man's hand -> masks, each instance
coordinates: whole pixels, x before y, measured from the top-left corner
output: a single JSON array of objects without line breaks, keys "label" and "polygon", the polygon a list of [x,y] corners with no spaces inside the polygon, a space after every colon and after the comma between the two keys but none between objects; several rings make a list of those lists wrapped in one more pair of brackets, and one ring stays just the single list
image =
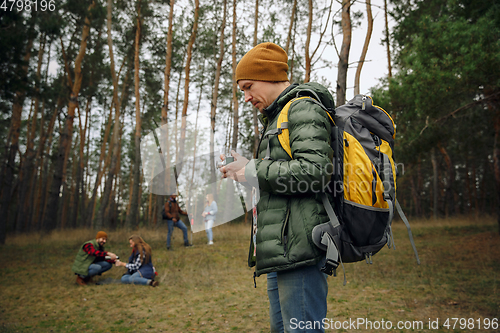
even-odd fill
[{"label": "man's hand", "polygon": [[[249,160],[232,150],[230,154],[234,157],[234,161],[228,164],[220,167],[220,171],[222,174],[222,178],[230,178],[236,181],[241,182],[246,182],[245,173],[245,167]],[[221,153],[220,157],[223,162],[225,160],[225,156]]]},{"label": "man's hand", "polygon": [[126,263],[122,262],[119,260],[118,259],[115,263],[116,266],[121,266],[126,267]]},{"label": "man's hand", "polygon": [[116,260],[117,258],[116,254],[115,254],[111,252],[107,252],[107,256],[111,257],[110,258],[110,260]]},{"label": "man's hand", "polygon": [[172,221],[175,223],[177,223],[178,220],[176,218],[172,218]]}]

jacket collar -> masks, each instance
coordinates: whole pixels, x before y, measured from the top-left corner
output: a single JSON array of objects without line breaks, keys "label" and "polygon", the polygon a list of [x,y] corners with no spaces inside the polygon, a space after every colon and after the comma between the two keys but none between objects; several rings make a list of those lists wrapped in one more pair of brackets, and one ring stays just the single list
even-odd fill
[{"label": "jacket collar", "polygon": [[279,105],[278,101],[294,88],[298,86],[298,85],[299,84],[296,83],[292,84],[282,91],[280,95],[273,101],[273,103],[263,110],[264,114],[267,118],[272,119],[276,116],[281,109]]}]

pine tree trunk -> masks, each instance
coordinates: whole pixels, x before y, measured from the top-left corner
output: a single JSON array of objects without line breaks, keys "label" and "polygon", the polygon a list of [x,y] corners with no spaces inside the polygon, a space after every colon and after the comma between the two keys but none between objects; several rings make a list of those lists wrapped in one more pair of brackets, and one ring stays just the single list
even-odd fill
[{"label": "pine tree trunk", "polygon": [[297,0],[294,0],[291,13],[289,27],[287,36],[287,40],[286,44],[285,51],[288,55],[289,52],[289,47],[292,40],[292,34],[295,18],[295,14],[297,10]]},{"label": "pine tree trunk", "polygon": [[42,194],[47,187],[48,167],[48,162],[44,157],[49,154],[52,141],[55,124],[59,113],[62,107],[63,99],[59,98],[46,131],[43,132],[40,139],[37,155],[37,160],[39,160],[38,170],[39,168],[38,185],[33,187],[36,191],[33,212],[32,225],[35,230],[42,230],[42,222],[44,214],[46,196]]},{"label": "pine tree trunk", "polygon": [[[232,32],[232,99],[231,103],[233,112],[232,122],[233,120],[232,129],[232,134],[228,129],[228,135],[226,146],[236,151],[238,142],[238,123],[239,119],[238,108],[239,108],[237,94],[236,71],[237,61],[236,57],[237,45],[237,37],[236,39],[237,26],[236,0],[233,0],[233,9]],[[233,181],[228,179],[226,183],[226,196],[225,201],[226,205],[234,202],[235,185]],[[227,205],[224,214],[224,221],[229,221],[230,219],[229,214],[231,211]],[[228,128],[231,129],[231,118],[228,118]]]},{"label": "pine tree trunk", "polygon": [[121,122],[120,124],[121,108],[121,104],[118,95],[118,78],[115,71],[114,55],[111,29],[112,19],[112,8],[113,2],[112,0],[108,0],[107,13],[107,38],[110,57],[110,67],[113,86],[113,102],[115,109],[115,114],[112,140],[111,141],[109,152],[110,164],[108,170],[108,174],[106,178],[104,190],[101,200],[100,210],[96,222],[96,228],[100,229],[106,224],[109,219],[105,217],[110,210],[109,204],[112,202],[112,190],[118,163],[121,145],[120,144]]},{"label": "pine tree trunk", "polygon": [[465,179],[467,198],[465,203],[467,215],[471,215],[472,203],[472,192],[470,176],[470,170],[469,157],[467,153],[466,151],[465,168],[464,172],[465,174]]},{"label": "pine tree trunk", "polygon": [[438,216],[438,198],[439,194],[438,189],[438,166],[436,157],[435,148],[431,148],[431,158],[433,173],[433,189],[432,193],[433,199],[433,216],[434,220],[437,220]]},{"label": "pine tree trunk", "polygon": [[[165,171],[163,175],[164,188],[166,195],[171,183],[170,170],[171,166],[170,155],[170,135],[168,125],[169,98],[171,69],[173,42],[173,19],[175,0],[170,0],[170,7],[168,28],[166,46],[166,56],[164,76],[164,100],[161,115],[161,136],[160,140],[161,149],[161,153],[164,159],[165,165]],[[157,218],[161,218],[161,210],[165,199],[163,195],[158,195],[157,200],[157,210],[156,214]]]},{"label": "pine tree trunk", "polygon": [[384,8],[385,28],[385,39],[387,52],[388,68],[388,77],[392,79],[392,67],[391,62],[390,43],[390,39],[388,21],[388,17],[387,0],[384,0]]},{"label": "pine tree trunk", "polygon": [[[212,97],[211,110],[211,121],[210,144],[210,152],[215,153],[215,124],[217,104],[219,89],[220,76],[221,72],[222,64],[223,59],[225,50],[224,45],[226,14],[227,0],[224,0],[223,11],[223,16],[221,25],[219,45],[219,57],[217,61],[217,65],[216,69],[214,85]],[[210,181],[213,185],[211,192],[216,196],[216,191],[215,184],[216,174],[215,167],[214,163],[210,163],[211,167],[211,179]],[[215,156],[216,159],[219,156]]]},{"label": "pine tree trunk", "polygon": [[41,70],[46,38],[46,36],[43,32],[40,38],[40,45],[38,55],[38,62],[36,75],[37,79],[35,87],[34,109],[29,128],[25,154],[21,163],[22,167],[20,175],[20,184],[18,200],[18,206],[16,228],[17,233],[27,230],[28,226],[28,221],[30,221],[31,217],[30,213],[32,205],[31,201],[32,197],[33,188],[31,187],[35,178],[36,172],[33,172],[34,168],[34,161],[36,154],[34,143],[37,129],[38,115],[40,108],[40,100],[38,95],[40,90]]},{"label": "pine tree trunk", "polygon": [[339,106],[345,104],[346,98],[347,76],[349,55],[351,43],[351,36],[352,38],[350,11],[351,4],[350,0],[342,0],[342,23],[343,39],[340,53],[339,57],[338,70],[338,75],[336,89],[336,105]]},{"label": "pine tree trunk", "polygon": [[[494,168],[495,180],[497,196],[497,202],[500,202],[500,110],[497,108],[495,118],[495,125],[494,148],[493,154],[494,158]],[[497,205],[497,217],[499,232],[500,234],[500,205]]]},{"label": "pine tree trunk", "polygon": [[96,228],[99,229],[105,226],[106,220],[106,213],[109,208],[108,206],[111,200],[112,187],[116,172],[119,155],[120,148],[120,138],[119,138],[121,130],[120,127],[120,111],[118,106],[116,106],[115,118],[114,123],[112,143],[112,147],[108,153],[112,156],[111,161],[109,166],[104,188],[104,191],[101,197],[101,202],[99,211],[96,222]]},{"label": "pine tree trunk", "polygon": [[[73,227],[68,222],[68,215],[71,214],[72,208],[72,196],[74,192],[74,185],[73,180],[74,178],[68,181],[66,173],[65,175],[64,173],[62,181],[63,187],[62,195],[61,199],[62,205],[59,209],[61,213],[58,213],[59,223],[60,229],[63,230],[69,227]],[[76,147],[77,143],[75,142],[74,146],[69,151],[68,162],[71,161],[73,169],[73,172],[76,172],[75,167],[77,164],[75,161],[74,154]]]},{"label": "pine tree trunk", "polygon": [[308,0],[308,22],[306,35],[305,50],[305,77],[304,82],[306,83],[310,81],[311,67],[310,47],[311,35],[312,31],[313,11],[313,2],[312,0]]},{"label": "pine tree trunk", "polygon": [[162,125],[167,124],[168,107],[169,97],[170,81],[171,65],[172,57],[173,25],[173,19],[175,0],[170,0],[169,24],[168,29],[167,36],[166,59],[166,65],[164,75],[164,104],[162,108]]},{"label": "pine tree trunk", "polygon": [[416,176],[412,174],[410,177],[410,182],[412,199],[415,207],[415,211],[414,212],[415,216],[419,217],[421,216],[420,201],[418,185],[418,182],[415,182],[415,178],[418,177],[418,173]]},{"label": "pine tree trunk", "polygon": [[[92,192],[91,198],[87,205],[87,209],[85,210],[86,216],[85,220],[88,227],[92,226],[94,218],[97,194],[98,189],[101,183],[102,178],[104,173],[106,169],[106,162],[104,166],[102,166],[106,152],[106,146],[110,135],[113,116],[113,111],[114,101],[111,104],[109,116],[106,125],[102,143],[101,148],[97,170],[97,175]],[[111,153],[112,142],[110,142],[109,147]]]},{"label": "pine tree trunk", "polygon": [[85,205],[84,201],[86,197],[86,189],[84,185],[84,173],[85,159],[84,150],[87,140],[87,132],[88,122],[90,114],[90,106],[92,98],[90,95],[87,100],[85,111],[86,114],[85,123],[82,128],[81,115],[79,114],[80,141],[79,150],[79,159],[76,163],[77,167],[75,178],[75,185],[76,183],[75,194],[73,204],[75,211],[69,219],[72,219],[72,223],[75,227],[79,226],[83,226],[85,220],[83,218],[84,209]]},{"label": "pine tree trunk", "polygon": [[486,95],[490,96],[496,93],[496,98],[489,100],[488,105],[488,110],[492,113],[494,125],[494,132],[493,155],[493,171],[495,179],[495,185],[497,197],[496,200],[497,204],[496,209],[499,234],[500,232],[500,203],[500,182],[500,97],[498,96],[499,88],[492,88],[488,87],[485,91]]},{"label": "pine tree trunk", "polygon": [[291,58],[289,55],[289,64],[290,62],[289,71],[289,80],[292,84],[294,81],[294,74],[295,54],[295,50],[294,52],[295,45],[295,41],[297,24],[297,20],[296,19],[293,23],[293,34],[291,42],[292,42],[291,52]]},{"label": "pine tree trunk", "polygon": [[[39,145],[36,150],[35,160],[34,167],[33,171],[34,175],[31,182],[30,187],[32,190],[30,191],[28,201],[31,203],[29,207],[27,224],[29,222],[29,231],[34,231],[37,223],[38,223],[38,219],[39,207],[39,197],[35,194],[37,194],[39,190],[37,187],[38,182],[41,185],[40,181],[43,164],[43,150],[47,137],[46,132],[44,128],[45,118],[46,115],[44,111],[44,107],[42,107],[41,115],[40,128],[40,134]],[[52,113],[56,113],[55,111]]]},{"label": "pine tree trunk", "polygon": [[[417,188],[420,192],[422,188],[423,190],[423,181],[422,166],[422,162],[420,158],[419,158],[417,166]],[[420,216],[425,216],[425,212],[422,206],[422,199],[420,198],[419,202],[419,206]]]},{"label": "pine tree trunk", "polygon": [[[50,231],[56,228],[56,224],[59,204],[60,187],[62,183],[62,178],[66,171],[66,166],[71,145],[73,132],[73,122],[78,101],[77,99],[80,91],[82,80],[82,70],[81,66],[85,55],[90,29],[90,20],[87,16],[84,21],[79,53],[75,60],[74,70],[75,76],[74,82],[72,88],[65,125],[60,137],[59,150],[57,154],[58,158],[56,159],[54,173],[43,223],[43,230]],[[90,15],[91,10],[97,5],[94,0],[88,9]]]},{"label": "pine tree trunk", "polygon": [[259,12],[259,0],[255,0],[254,22],[254,27],[253,42],[253,46],[256,46],[258,43],[258,30]]},{"label": "pine tree trunk", "polygon": [[[15,95],[12,111],[11,121],[6,145],[7,159],[0,182],[2,186],[0,196],[0,216],[2,216],[2,220],[0,223],[0,245],[4,244],[7,230],[7,224],[9,220],[9,210],[11,201],[14,178],[15,160],[19,147],[19,139],[21,123],[21,116],[26,94],[26,90],[18,90]],[[28,64],[31,57],[31,51],[33,44],[33,39],[31,36],[26,45],[26,52],[23,59],[24,64],[21,69],[22,77],[26,78],[28,73]],[[33,28],[30,28],[30,35],[32,35]]]},{"label": "pine tree trunk", "polygon": [[232,93],[233,115],[234,119],[233,124],[233,128],[232,149],[236,151],[238,141],[239,121],[239,106],[237,92],[238,88],[236,80],[236,71],[237,61],[236,57],[237,49],[237,14],[236,10],[237,6],[237,0],[233,0],[233,11],[232,34],[232,79]]},{"label": "pine tree trunk", "polygon": [[187,113],[189,102],[189,93],[190,73],[190,69],[192,57],[193,48],[196,38],[198,26],[199,10],[200,5],[199,0],[195,0],[195,6],[194,19],[192,31],[188,44],[187,49],[186,56],[187,54],[185,69],[184,101],[183,102],[181,128],[179,150],[179,164],[177,164],[177,174],[179,175],[182,171],[184,155],[186,135],[187,117]]},{"label": "pine tree trunk", "polygon": [[364,44],[357,69],[356,71],[355,78],[354,95],[360,94],[360,80],[361,72],[366,56],[370,41],[373,29],[373,18],[371,8],[371,0],[366,0],[367,17],[368,23],[367,31]]},{"label": "pine tree trunk", "polygon": [[120,124],[120,132],[118,142],[119,147],[116,158],[115,173],[114,171],[115,176],[113,189],[111,194],[112,198],[113,208],[109,210],[109,214],[106,218],[110,221],[115,221],[115,225],[113,228],[117,226],[119,221],[118,210],[119,198],[120,200],[121,170],[122,143],[123,131],[123,121]]},{"label": "pine tree trunk", "polygon": [[483,159],[483,165],[481,169],[482,173],[481,177],[481,181],[479,185],[479,191],[480,193],[478,199],[479,197],[479,211],[481,215],[487,214],[487,205],[486,207],[487,199],[487,190],[486,192],[487,184],[487,171],[490,163],[488,159]]},{"label": "pine tree trunk", "polygon": [[[109,145],[109,151],[106,156],[106,145],[110,135],[113,116],[113,108],[116,103],[112,102],[103,140],[99,160],[97,176],[93,190],[91,199],[87,205],[86,213],[88,214],[85,220],[87,221],[89,227],[92,226],[95,215],[95,210],[97,203],[96,199],[98,194],[96,193],[100,187],[103,176],[108,169],[111,162],[112,153],[111,152],[114,146],[114,136],[112,136]],[[123,81],[121,96],[118,103],[120,110],[124,100],[128,98],[127,91],[130,71],[128,68]],[[125,64],[126,59],[125,58],[118,73],[118,77],[120,76],[121,70]],[[104,159],[104,166],[101,165]],[[116,115],[116,107],[115,109],[115,117]]]},{"label": "pine tree trunk", "polygon": [[473,167],[472,171],[473,183],[473,189],[474,207],[474,211],[476,219],[479,217],[479,202],[478,198],[477,175],[477,167],[475,163],[473,163],[472,167]]},{"label": "pine tree trunk", "polygon": [[[180,164],[179,157],[179,130],[178,126],[179,122],[178,119],[179,111],[180,89],[182,81],[182,71],[180,68],[179,73],[179,78],[177,82],[177,86],[175,102],[175,114],[174,131],[173,138],[174,136],[175,158],[175,166],[177,169],[179,162]],[[185,55],[184,55],[182,59],[182,63],[184,63]]]},{"label": "pine tree trunk", "polygon": [[445,208],[445,215],[447,219],[450,213],[454,212],[453,201],[453,192],[452,194],[454,180],[455,178],[455,174],[453,166],[451,159],[446,150],[441,143],[438,143],[437,146],[443,157],[446,164],[447,175],[447,179],[445,189],[445,196],[444,200]]},{"label": "pine tree trunk", "polygon": [[[224,146],[226,150],[232,149],[232,132],[234,124],[233,123],[233,118],[230,114],[228,118],[227,116],[227,122],[224,128],[226,128],[226,134]],[[232,99],[229,106],[229,110],[233,110],[233,102]]]},{"label": "pine tree trunk", "polygon": [[135,93],[135,109],[136,121],[134,141],[135,145],[135,156],[133,173],[134,185],[132,189],[131,202],[131,207],[126,219],[125,228],[130,229],[136,226],[138,222],[138,207],[140,180],[141,153],[140,149],[141,133],[142,120],[141,120],[140,97],[139,89],[140,85],[139,73],[140,67],[139,54],[140,48],[141,26],[141,15],[140,0],[138,2],[138,11],[136,32],[135,41],[134,71]]},{"label": "pine tree trunk", "polygon": [[196,113],[196,118],[194,131],[193,146],[193,161],[191,171],[191,179],[188,187],[186,207],[190,207],[191,199],[193,197],[192,190],[195,187],[194,180],[196,162],[197,144],[198,132],[198,128],[199,114],[201,106],[201,102],[203,94],[204,74],[205,69],[203,66],[201,77],[200,91],[198,95],[198,103]]},{"label": "pine tree trunk", "polygon": [[[253,146],[254,154],[255,158],[257,155],[258,148],[259,142],[259,130],[258,113],[258,109],[254,107],[252,109],[253,122],[254,134],[254,142]],[[254,23],[253,44],[254,48],[257,45],[258,41],[258,28],[259,6],[259,0],[256,0],[255,2]]]}]

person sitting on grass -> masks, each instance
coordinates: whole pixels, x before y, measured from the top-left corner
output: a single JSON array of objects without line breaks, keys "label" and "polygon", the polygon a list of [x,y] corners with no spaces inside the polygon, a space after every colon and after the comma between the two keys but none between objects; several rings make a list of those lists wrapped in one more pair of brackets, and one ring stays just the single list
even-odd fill
[{"label": "person sitting on grass", "polygon": [[117,258],[115,253],[104,251],[104,246],[106,243],[108,238],[107,233],[103,231],[99,231],[94,240],[87,241],[80,247],[71,270],[77,275],[76,283],[80,285],[85,285],[90,282],[93,276],[102,274],[110,269]]},{"label": "person sitting on grass", "polygon": [[128,269],[127,273],[122,276],[121,282],[125,284],[135,284],[148,285],[155,287],[159,285],[159,282],[154,280],[156,274],[155,269],[152,263],[152,249],[140,236],[132,235],[129,239],[130,246],[132,251],[127,264],[117,259],[116,266],[126,267]]}]

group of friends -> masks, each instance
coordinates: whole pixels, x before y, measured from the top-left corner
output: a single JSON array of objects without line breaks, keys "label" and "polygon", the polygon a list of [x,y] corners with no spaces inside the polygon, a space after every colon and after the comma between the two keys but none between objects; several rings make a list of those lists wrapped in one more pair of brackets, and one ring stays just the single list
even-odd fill
[{"label": "group of friends", "polygon": [[[125,267],[128,271],[121,277],[121,282],[125,284],[131,284],[148,285],[154,287],[158,286],[159,282],[155,280],[157,274],[152,262],[152,251],[151,246],[144,241],[139,235],[133,235],[129,237],[129,243],[132,250],[127,263],[120,261],[117,255],[104,249],[108,237],[107,233],[103,231],[99,231],[96,235],[95,239],[88,241],[81,245],[73,264],[72,269],[76,276],[76,283],[80,285],[86,285],[91,282],[93,277],[101,274],[111,269],[114,264],[117,267]],[[169,251],[171,248],[171,236],[174,226],[182,230],[184,239],[184,245],[187,247],[192,246],[189,242],[187,232],[187,228],[180,218],[179,214],[188,215],[185,211],[181,209],[176,199],[177,195],[173,194],[168,199],[164,206],[162,213],[163,219],[167,220],[168,228],[168,232],[166,246]],[[208,245],[213,245],[213,235],[212,228],[217,212],[217,205],[213,198],[213,194],[207,194],[205,208],[202,214],[205,224],[208,241]]]},{"label": "group of friends", "polygon": [[[311,232],[313,228],[329,220],[321,194],[321,184],[328,183],[330,175],[322,171],[331,168],[333,152],[330,146],[332,126],[322,106],[334,110],[335,104],[327,88],[317,83],[291,84],[288,78],[288,55],[281,47],[273,43],[260,43],[248,51],[238,63],[235,74],[237,85],[244,94],[245,101],[260,111],[260,119],[264,127],[258,148],[253,159],[247,159],[232,150],[231,154],[234,160],[219,167],[223,178],[230,178],[247,187],[259,189],[260,197],[252,213],[255,233],[250,244],[249,265],[256,268],[254,276],[266,275],[271,332],[325,332],[322,327],[307,328],[294,326],[292,321],[304,323],[320,323],[326,317],[328,285],[327,275],[320,270],[326,260],[325,255],[312,241]],[[85,283],[89,277],[107,270],[116,259],[116,255],[104,251],[99,247],[105,244],[106,236],[100,232],[94,240],[84,244],[75,261],[74,271],[79,275],[77,281]],[[152,260],[148,249],[140,239],[131,237],[132,253],[128,264],[118,264],[129,269],[122,280],[125,284],[143,277],[142,283],[155,285],[151,268],[140,270]],[[304,93],[320,100],[320,104],[311,99],[302,99],[294,102],[288,112],[287,130],[289,134],[290,151],[285,151],[280,145],[275,134],[281,111],[288,102]],[[171,231],[175,225],[183,231],[185,245],[189,246],[186,226],[179,220],[178,213],[185,213],[176,204],[176,199],[174,195],[166,202],[164,216],[170,225],[166,248],[170,248]],[[212,244],[213,207],[207,206],[203,214],[207,225],[207,236]],[[333,197],[327,193],[327,199],[334,206]]]},{"label": "group of friends", "polygon": [[80,285],[86,285],[92,282],[93,277],[101,274],[111,269],[113,265],[120,267],[125,267],[128,271],[121,277],[121,282],[125,284],[133,284],[148,285],[154,287],[158,286],[159,282],[155,280],[156,272],[152,262],[152,249],[139,235],[133,235],[129,237],[129,242],[131,249],[131,253],[127,263],[120,261],[118,256],[114,253],[106,251],[104,247],[108,238],[107,232],[99,231],[96,235],[95,239],[85,242],[80,248],[73,263],[72,270],[77,276],[76,283]]}]

